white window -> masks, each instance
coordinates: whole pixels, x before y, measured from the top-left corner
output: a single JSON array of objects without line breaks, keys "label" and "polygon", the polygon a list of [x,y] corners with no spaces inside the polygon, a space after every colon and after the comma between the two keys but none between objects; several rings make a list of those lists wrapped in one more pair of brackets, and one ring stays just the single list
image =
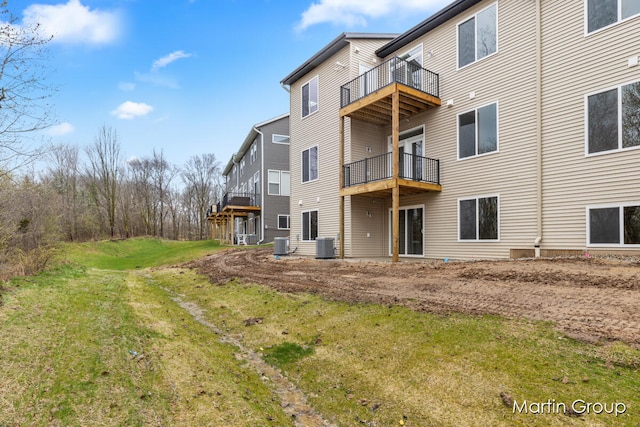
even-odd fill
[{"label": "white window", "polygon": [[279,230],[289,230],[290,228],[290,215],[277,215],[277,219],[278,227]]},{"label": "white window", "polygon": [[458,158],[461,159],[498,151],[498,108],[497,103],[495,103],[464,113],[458,115]]},{"label": "white window", "polygon": [[272,137],[272,141],[273,143],[282,144],[289,144],[290,142],[290,137],[287,135],[281,135],[273,134]]},{"label": "white window", "polygon": [[302,182],[306,182],[313,181],[318,179],[318,146],[314,146],[302,152]]},{"label": "white window", "polygon": [[634,203],[600,207],[587,207],[587,231],[588,239],[587,244],[590,246],[606,246],[629,245],[640,246],[640,203]]},{"label": "white window", "polygon": [[586,137],[587,141],[586,148],[587,155],[589,154],[640,147],[640,82],[635,82],[591,95],[586,96],[587,124]]},{"label": "white window", "polygon": [[254,193],[257,195],[261,194],[260,181],[260,171],[256,171],[254,175]]},{"label": "white window", "polygon": [[318,110],[318,96],[319,92],[318,77],[317,75],[308,82],[302,86],[302,118],[306,117],[314,113]]},{"label": "white window", "polygon": [[257,144],[254,140],[254,142],[251,146],[250,151],[250,164],[253,164],[257,159]]},{"label": "white window", "polygon": [[289,171],[268,170],[268,195],[274,195],[289,196],[290,192],[290,175]]},{"label": "white window", "polygon": [[585,15],[587,34],[640,14],[640,0],[585,0],[585,6],[586,8]]},{"label": "white window", "polygon": [[460,241],[472,241],[491,240],[495,241],[499,240],[499,196],[487,196],[474,198],[458,200],[458,220],[459,228],[458,237]]},{"label": "white window", "polygon": [[318,210],[313,210],[311,211],[304,211],[301,213],[302,219],[302,241],[313,241],[317,239],[318,235]]},{"label": "white window", "polygon": [[244,175],[245,167],[246,163],[244,158],[243,158],[240,163],[240,169],[239,167],[240,172],[240,176],[242,176]]},{"label": "white window", "polygon": [[497,6],[494,2],[494,4],[482,10],[469,19],[462,23],[458,24],[457,32],[458,36],[458,68],[461,68],[485,57],[497,52]]}]

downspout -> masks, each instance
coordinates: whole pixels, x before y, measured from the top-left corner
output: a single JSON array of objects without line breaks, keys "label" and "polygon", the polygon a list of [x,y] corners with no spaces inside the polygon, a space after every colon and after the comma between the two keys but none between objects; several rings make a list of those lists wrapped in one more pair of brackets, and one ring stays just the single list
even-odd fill
[{"label": "downspout", "polygon": [[288,93],[290,93],[290,87],[287,87],[287,85],[285,85],[282,81],[281,84],[282,89],[283,89]]},{"label": "downspout", "polygon": [[264,210],[265,206],[264,203],[265,191],[263,190],[264,180],[264,159],[265,155],[264,148],[264,134],[254,126],[253,130],[259,134],[261,142],[260,146],[261,154],[261,164],[260,175],[261,183],[260,181],[261,213],[260,217],[261,221],[261,237],[257,244],[261,244],[265,238],[265,214]]},{"label": "downspout", "polygon": [[543,228],[543,223],[542,219],[543,211],[542,205],[543,201],[542,191],[543,193],[542,183],[543,173],[542,169],[543,163],[542,158],[543,154],[542,139],[542,64],[541,15],[541,4],[542,0],[536,0],[536,85],[537,97],[536,120],[537,146],[537,222],[536,226],[537,236],[534,241],[534,250],[536,259],[540,257],[540,244],[542,240]]}]

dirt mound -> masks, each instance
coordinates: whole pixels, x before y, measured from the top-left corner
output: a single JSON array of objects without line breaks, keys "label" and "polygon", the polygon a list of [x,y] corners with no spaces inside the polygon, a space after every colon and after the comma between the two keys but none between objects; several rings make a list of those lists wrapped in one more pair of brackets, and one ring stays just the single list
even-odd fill
[{"label": "dirt mound", "polygon": [[640,349],[640,264],[616,260],[576,258],[499,261],[446,262],[427,260],[399,263],[359,261],[319,260],[300,257],[274,257],[271,248],[244,250],[228,250],[189,264],[208,276],[213,283],[225,283],[235,278],[268,286],[280,291],[317,293],[331,299],[352,302],[392,303],[405,305],[414,309],[438,313],[457,312],[498,315],[552,321],[568,335],[592,342],[603,340],[623,340]]}]

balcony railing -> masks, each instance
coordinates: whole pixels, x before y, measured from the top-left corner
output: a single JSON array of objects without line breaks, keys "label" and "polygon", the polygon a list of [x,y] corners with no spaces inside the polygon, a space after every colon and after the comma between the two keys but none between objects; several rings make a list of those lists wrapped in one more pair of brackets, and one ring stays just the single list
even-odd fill
[{"label": "balcony railing", "polygon": [[407,61],[398,57],[393,57],[380,65],[367,71],[345,85],[341,86],[341,108],[346,106],[386,86],[397,82],[425,93],[439,98],[439,75],[426,69],[422,68],[420,64],[414,61]]},{"label": "balcony railing", "polygon": [[236,192],[225,193],[221,201],[216,204],[216,212],[222,212],[226,206],[260,206],[260,195],[255,193],[245,192],[246,193]]},{"label": "balcony railing", "polygon": [[[344,165],[344,177],[343,188],[349,187],[392,178],[392,152],[380,155]],[[399,171],[399,178],[415,181],[440,184],[439,160],[424,157],[407,153],[400,154]]]}]

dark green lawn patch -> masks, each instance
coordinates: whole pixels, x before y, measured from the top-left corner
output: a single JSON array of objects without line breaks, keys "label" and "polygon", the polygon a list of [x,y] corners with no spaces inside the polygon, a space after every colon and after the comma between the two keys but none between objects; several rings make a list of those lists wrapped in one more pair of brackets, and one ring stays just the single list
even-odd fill
[{"label": "dark green lawn patch", "polygon": [[265,350],[264,355],[264,360],[271,364],[280,368],[284,368],[288,365],[292,364],[302,359],[307,356],[311,355],[314,351],[313,347],[300,345],[296,343],[288,342],[284,342]]}]

